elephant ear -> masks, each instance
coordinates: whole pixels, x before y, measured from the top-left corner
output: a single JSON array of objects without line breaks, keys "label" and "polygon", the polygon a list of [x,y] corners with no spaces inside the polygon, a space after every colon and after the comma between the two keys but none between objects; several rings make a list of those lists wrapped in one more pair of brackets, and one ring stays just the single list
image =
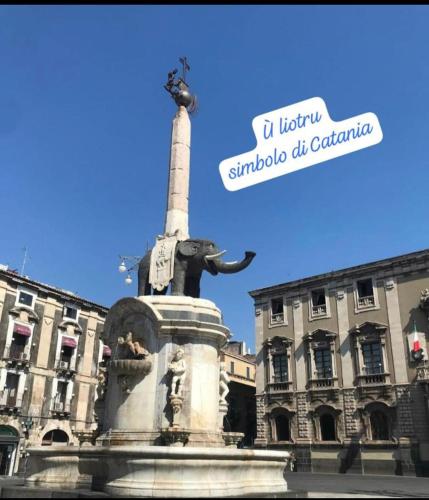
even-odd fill
[{"label": "elephant ear", "polygon": [[183,256],[190,257],[196,255],[200,247],[199,243],[198,243],[194,241],[184,241],[178,243],[178,250]]}]

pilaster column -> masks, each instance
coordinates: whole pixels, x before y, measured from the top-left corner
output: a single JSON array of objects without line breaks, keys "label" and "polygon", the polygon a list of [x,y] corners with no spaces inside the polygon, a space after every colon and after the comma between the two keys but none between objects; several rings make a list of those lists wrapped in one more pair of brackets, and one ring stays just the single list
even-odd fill
[{"label": "pilaster column", "polygon": [[408,357],[404,345],[404,338],[401,323],[399,304],[399,300],[397,290],[397,283],[396,278],[392,278],[384,281],[389,283],[385,285],[386,298],[389,326],[391,343],[393,358],[393,363],[395,375],[395,382],[399,384],[404,383],[408,383],[407,364]]},{"label": "pilaster column", "polygon": [[304,391],[306,386],[306,373],[305,360],[306,352],[305,343],[303,340],[304,331],[303,330],[303,318],[302,303],[300,298],[296,297],[293,301],[293,308],[292,306],[295,337],[295,351],[296,373],[296,385],[297,391]]},{"label": "pilaster column", "polygon": [[353,373],[353,346],[350,340],[350,336],[349,331],[350,329],[348,313],[347,296],[346,291],[342,289],[336,290],[336,301],[338,320],[338,326],[341,361],[341,367],[343,382],[343,387],[353,387],[353,382],[354,378]]}]

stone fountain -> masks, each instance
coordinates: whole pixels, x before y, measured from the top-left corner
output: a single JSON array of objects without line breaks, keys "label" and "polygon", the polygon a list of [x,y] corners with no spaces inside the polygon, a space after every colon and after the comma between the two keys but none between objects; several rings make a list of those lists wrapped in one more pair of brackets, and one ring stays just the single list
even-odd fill
[{"label": "stone fountain", "polygon": [[230,338],[229,329],[223,324],[221,312],[212,301],[201,298],[199,283],[203,269],[214,274],[220,272],[238,272],[249,265],[255,254],[249,251],[241,262],[225,263],[220,256],[222,252],[210,241],[189,239],[188,206],[190,164],[190,123],[188,111],[195,103],[186,81],[187,59],[182,59],[184,75],[176,80],[177,70],[170,72],[165,87],[179,108],[173,121],[166,220],[164,233],[157,237],[155,245],[139,263],[139,296],[123,298],[112,306],[105,321],[104,342],[111,348],[112,358],[109,365],[101,431],[95,446],[30,448],[26,485],[49,487],[90,489],[117,496],[150,497],[201,497],[263,495],[282,494],[288,490],[284,475],[289,456],[288,452],[236,449],[242,434],[223,432],[223,419],[227,411],[228,376],[220,361],[220,350]]}]

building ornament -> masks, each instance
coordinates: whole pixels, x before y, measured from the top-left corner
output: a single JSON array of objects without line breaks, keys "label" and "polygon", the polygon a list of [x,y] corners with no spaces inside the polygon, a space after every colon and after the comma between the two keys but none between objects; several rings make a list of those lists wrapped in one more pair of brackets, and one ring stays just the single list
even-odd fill
[{"label": "building ornament", "polygon": [[390,279],[386,279],[384,283],[384,286],[386,290],[390,290],[394,288],[395,284],[394,280],[391,277]]},{"label": "building ornament", "polygon": [[76,334],[82,334],[83,330],[79,323],[75,320],[71,318],[65,318],[58,326],[59,329],[67,330],[69,326],[71,326]]},{"label": "building ornament", "polygon": [[420,308],[424,311],[425,311],[428,316],[428,321],[429,319],[429,289],[427,288],[421,291],[420,304]]},{"label": "building ornament", "polygon": [[118,382],[123,392],[130,394],[131,387],[136,380],[136,376],[145,376],[151,372],[153,363],[151,353],[145,348],[142,339],[133,338],[133,332],[128,332],[126,336],[120,336],[117,340],[116,358],[112,362],[112,368],[118,377]]},{"label": "building ornament", "polygon": [[9,314],[14,316],[17,317],[25,316],[25,321],[29,323],[32,322],[38,323],[40,319],[38,314],[31,308],[22,304],[19,304],[9,310]]}]

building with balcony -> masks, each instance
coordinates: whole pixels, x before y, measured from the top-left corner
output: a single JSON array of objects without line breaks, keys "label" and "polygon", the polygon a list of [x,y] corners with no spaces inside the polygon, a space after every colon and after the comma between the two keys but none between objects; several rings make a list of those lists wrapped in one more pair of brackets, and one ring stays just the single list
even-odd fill
[{"label": "building with balcony", "polygon": [[[94,405],[98,395],[97,391],[99,371],[99,363],[109,357],[110,351],[100,340],[107,309],[67,291],[23,277],[5,266],[0,266],[0,475],[11,475],[17,473],[21,458],[25,456],[26,447],[36,445],[75,444],[90,437],[97,427]],[[25,465],[26,460],[22,460],[20,471]]]},{"label": "building with balcony", "polygon": [[250,354],[244,342],[236,341],[230,341],[223,349],[221,353],[221,361],[225,362],[225,367],[230,379],[229,387],[229,393],[226,398],[229,404],[228,408],[228,412],[224,420],[224,429],[228,432],[240,432],[245,434],[240,446],[251,447],[256,436],[256,405],[255,394],[256,390],[255,379],[256,366],[254,354]]},{"label": "building with balcony", "polygon": [[[291,450],[296,456],[296,470],[308,471],[420,475],[429,473],[429,368],[427,351],[429,334],[429,249],[396,257],[251,291],[255,306],[257,435],[254,446]],[[417,336],[422,350],[417,360],[413,354],[413,342]]]}]

